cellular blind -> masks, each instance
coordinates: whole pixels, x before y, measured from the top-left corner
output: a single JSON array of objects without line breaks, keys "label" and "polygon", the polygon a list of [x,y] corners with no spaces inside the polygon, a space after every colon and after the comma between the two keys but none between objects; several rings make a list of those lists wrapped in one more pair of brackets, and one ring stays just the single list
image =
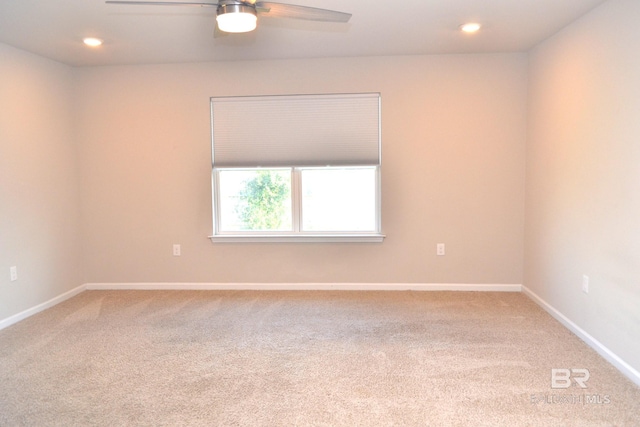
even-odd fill
[{"label": "cellular blind", "polygon": [[361,93],[357,94],[340,94],[240,97],[211,97],[213,161],[215,167],[246,167],[376,165],[380,164],[380,93]]}]

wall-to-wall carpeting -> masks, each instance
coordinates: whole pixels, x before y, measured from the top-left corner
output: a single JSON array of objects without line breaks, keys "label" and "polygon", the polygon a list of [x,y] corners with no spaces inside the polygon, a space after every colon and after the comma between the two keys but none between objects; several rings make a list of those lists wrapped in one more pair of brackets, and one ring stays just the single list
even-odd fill
[{"label": "wall-to-wall carpeting", "polygon": [[[632,425],[640,419],[640,389],[521,293],[436,292],[256,291],[87,291],[63,303],[0,331],[0,425],[252,425],[537,425]],[[574,371],[570,388],[552,388],[551,378],[553,369],[587,369],[590,376],[581,389],[575,380],[585,377],[585,371]],[[561,370],[554,385],[562,387],[568,383]]]}]

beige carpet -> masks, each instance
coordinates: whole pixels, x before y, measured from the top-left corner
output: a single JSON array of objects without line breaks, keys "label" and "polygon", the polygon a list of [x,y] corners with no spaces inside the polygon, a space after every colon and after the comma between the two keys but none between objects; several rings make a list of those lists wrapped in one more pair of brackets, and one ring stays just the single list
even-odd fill
[{"label": "beige carpet", "polygon": [[[0,426],[108,426],[151,425],[296,426],[440,425],[541,426],[640,425],[640,390],[521,293],[417,292],[275,292],[153,291],[88,291],[53,308],[0,331]],[[551,368],[585,368],[591,373],[586,388],[551,389]]]}]

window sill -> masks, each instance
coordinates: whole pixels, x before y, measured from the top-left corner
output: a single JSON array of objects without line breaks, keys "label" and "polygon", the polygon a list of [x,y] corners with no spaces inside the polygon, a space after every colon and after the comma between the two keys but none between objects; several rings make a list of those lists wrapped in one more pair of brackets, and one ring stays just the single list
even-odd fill
[{"label": "window sill", "polygon": [[383,242],[385,235],[379,234],[362,234],[346,235],[342,234],[338,235],[323,234],[321,235],[317,234],[279,235],[260,235],[254,234],[252,235],[220,235],[208,236],[213,243],[379,243]]}]

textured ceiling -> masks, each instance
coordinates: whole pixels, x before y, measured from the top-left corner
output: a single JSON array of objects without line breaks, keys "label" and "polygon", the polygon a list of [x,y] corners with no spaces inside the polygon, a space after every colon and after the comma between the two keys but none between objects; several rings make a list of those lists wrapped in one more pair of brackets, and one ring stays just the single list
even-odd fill
[{"label": "textured ceiling", "polygon": [[[102,0],[0,0],[0,42],[8,44],[68,64],[78,66],[102,65],[325,57],[503,52],[526,51],[598,5],[605,0],[405,0],[398,2],[367,0],[291,0],[296,4],[342,11],[354,14],[348,24],[328,23],[260,17],[257,31],[214,38],[215,8],[108,5]],[[473,36],[462,34],[457,27],[466,21],[478,21],[484,26],[481,32]],[[89,50],[80,40],[87,35],[105,39],[104,46]]]}]

